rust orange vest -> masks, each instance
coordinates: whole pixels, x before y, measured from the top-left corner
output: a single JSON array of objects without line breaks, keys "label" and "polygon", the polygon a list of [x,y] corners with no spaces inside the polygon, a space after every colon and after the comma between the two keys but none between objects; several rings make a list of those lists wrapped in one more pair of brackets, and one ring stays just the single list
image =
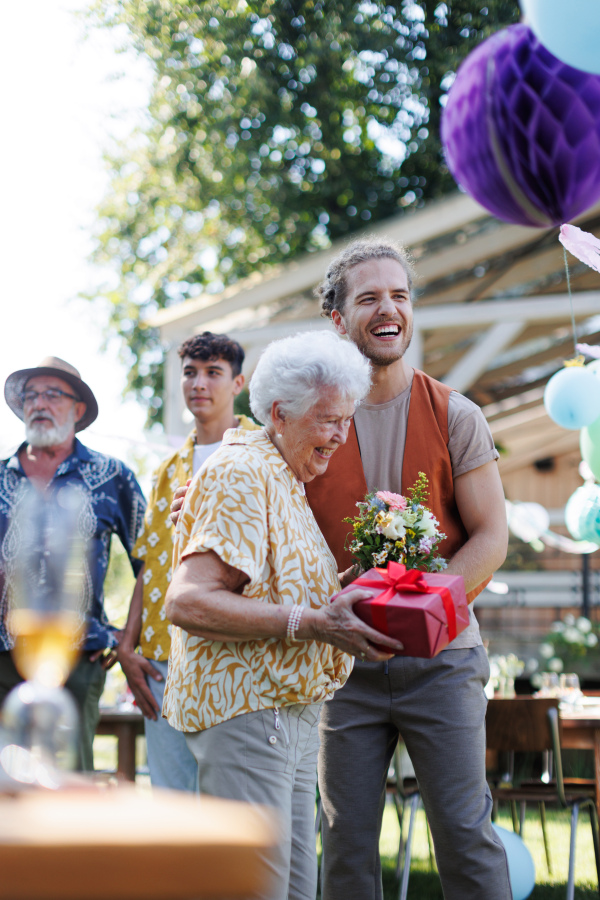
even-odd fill
[{"label": "rust orange vest", "polygon": [[[450,559],[468,539],[455,502],[451,462],[448,450],[448,400],[452,389],[434,380],[419,370],[415,370],[411,392],[401,480],[403,493],[414,484],[421,470],[427,475],[430,491],[428,505],[440,523],[441,529],[448,536],[440,546],[440,555]],[[352,423],[346,444],[338,448],[331,460],[325,473],[306,484],[306,495],[317,522],[335,558],[340,572],[349,567],[354,560],[344,546],[351,527],[342,521],[344,517],[354,517],[357,513],[356,503],[364,499],[367,489],[355,427]],[[469,603],[481,592],[490,579],[488,579],[467,595]]]}]

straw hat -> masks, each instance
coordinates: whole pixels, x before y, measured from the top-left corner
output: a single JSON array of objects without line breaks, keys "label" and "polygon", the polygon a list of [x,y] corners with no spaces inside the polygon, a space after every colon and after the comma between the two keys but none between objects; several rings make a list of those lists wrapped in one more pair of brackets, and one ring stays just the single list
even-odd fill
[{"label": "straw hat", "polygon": [[5,384],[4,393],[7,404],[18,417],[23,421],[23,393],[27,383],[32,377],[48,375],[60,378],[72,387],[81,401],[87,406],[83,416],[75,425],[76,432],[86,429],[98,416],[98,405],[94,395],[90,388],[81,378],[77,369],[60,358],[49,356],[42,360],[39,366],[16,371],[9,376]]}]

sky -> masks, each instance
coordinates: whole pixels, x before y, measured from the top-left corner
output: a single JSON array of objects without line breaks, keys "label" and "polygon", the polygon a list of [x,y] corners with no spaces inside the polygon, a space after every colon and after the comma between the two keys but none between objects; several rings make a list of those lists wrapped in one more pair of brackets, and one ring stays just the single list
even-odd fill
[{"label": "sky", "polygon": [[[114,338],[103,351],[107,313],[101,301],[93,303],[78,298],[78,294],[92,292],[108,276],[88,261],[93,245],[94,208],[108,189],[108,178],[101,156],[111,136],[125,136],[141,118],[149,90],[150,66],[132,53],[117,53],[124,36],[96,29],[86,40],[83,25],[76,13],[86,7],[86,0],[28,0],[27,5],[1,0],[2,16],[0,75],[3,140],[0,144],[1,201],[0,230],[0,298],[3,326],[0,330],[0,385],[12,371],[37,365],[47,355],[59,356],[76,367],[97,396],[100,413],[95,423],[81,435],[86,445],[129,461],[143,448],[145,411],[137,403],[121,399],[126,374],[118,359],[118,343]],[[0,398],[0,452],[5,455],[24,438],[24,427]]]}]

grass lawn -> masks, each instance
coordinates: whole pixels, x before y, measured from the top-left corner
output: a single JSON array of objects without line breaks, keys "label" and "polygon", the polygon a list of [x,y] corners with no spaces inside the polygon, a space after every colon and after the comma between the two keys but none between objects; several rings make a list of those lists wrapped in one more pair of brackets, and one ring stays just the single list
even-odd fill
[{"label": "grass lawn", "polygon": [[[530,896],[532,900],[564,900],[566,893],[570,824],[570,812],[548,810],[548,834],[553,872],[550,876],[547,870],[539,816],[536,809],[527,812],[524,834],[525,842],[533,857],[536,871],[536,885]],[[425,818],[421,810],[416,823],[408,895],[409,900],[444,900],[438,876],[430,867]],[[580,817],[577,839],[575,899],[580,900],[587,898],[598,898],[598,891],[591,830],[587,813]],[[384,816],[384,823],[380,847],[382,860],[385,900],[397,900],[399,887],[395,873],[399,834],[398,822],[394,808],[388,804]],[[512,823],[506,811],[501,810],[497,824],[512,831]],[[405,837],[408,829],[408,811],[405,816]]]}]

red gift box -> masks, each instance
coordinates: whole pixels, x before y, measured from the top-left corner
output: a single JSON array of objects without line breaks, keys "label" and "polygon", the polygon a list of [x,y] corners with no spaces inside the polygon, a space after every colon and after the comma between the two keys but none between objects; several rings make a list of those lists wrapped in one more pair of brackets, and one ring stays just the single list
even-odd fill
[{"label": "red gift box", "polygon": [[[362,587],[377,590],[377,594],[371,598],[357,601],[353,606],[354,613],[370,626],[384,634],[400,640],[405,647],[395,655],[428,658],[434,657],[469,625],[469,611],[466,597],[463,576],[438,573],[424,573],[391,561],[386,569],[372,569],[362,575],[340,593]],[[389,652],[389,648],[381,646],[382,650]]]}]

